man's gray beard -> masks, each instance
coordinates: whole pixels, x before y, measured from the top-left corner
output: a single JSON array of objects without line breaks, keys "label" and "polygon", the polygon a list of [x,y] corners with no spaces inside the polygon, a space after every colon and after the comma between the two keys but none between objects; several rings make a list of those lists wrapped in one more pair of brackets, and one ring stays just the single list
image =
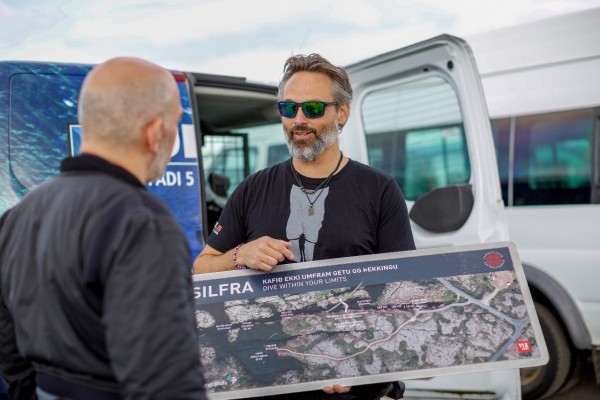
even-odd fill
[{"label": "man's gray beard", "polygon": [[304,161],[312,161],[319,156],[336,142],[338,136],[339,128],[337,121],[333,121],[333,123],[325,127],[319,135],[315,135],[315,140],[309,146],[295,146],[293,139],[289,133],[285,132],[288,150],[292,157]]}]

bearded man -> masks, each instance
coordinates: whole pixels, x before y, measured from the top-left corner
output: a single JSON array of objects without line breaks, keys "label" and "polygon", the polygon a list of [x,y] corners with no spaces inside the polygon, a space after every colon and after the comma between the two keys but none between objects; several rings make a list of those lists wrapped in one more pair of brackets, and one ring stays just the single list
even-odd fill
[{"label": "bearded man", "polygon": [[[194,263],[194,273],[206,273],[248,268],[270,272],[277,264],[411,250],[415,247],[404,198],[394,179],[385,173],[347,158],[341,153],[338,136],[349,117],[352,89],[347,73],[318,54],[292,56],[285,63],[283,76],[280,84],[277,104],[281,117],[291,159],[249,176],[235,189],[225,206],[205,247]],[[393,395],[393,384],[376,384],[352,387],[334,385],[319,391],[270,396],[264,399],[376,399],[386,395],[399,396],[398,391]]]}]

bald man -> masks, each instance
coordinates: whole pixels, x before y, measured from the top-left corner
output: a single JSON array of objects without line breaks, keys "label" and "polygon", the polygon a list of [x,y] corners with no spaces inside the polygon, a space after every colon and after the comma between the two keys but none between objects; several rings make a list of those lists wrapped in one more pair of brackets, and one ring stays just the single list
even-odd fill
[{"label": "bald man", "polygon": [[84,80],[79,102],[79,118],[82,128],[81,156],[64,159],[58,176],[31,192],[0,218],[0,371],[14,399],[52,399],[94,400],[117,399],[204,399],[203,380],[199,358],[196,325],[193,307],[190,252],[184,234],[166,207],[147,192],[144,185],[162,175],[169,160],[182,112],[177,85],[171,73],[155,64],[136,58],[115,58],[92,70]]}]

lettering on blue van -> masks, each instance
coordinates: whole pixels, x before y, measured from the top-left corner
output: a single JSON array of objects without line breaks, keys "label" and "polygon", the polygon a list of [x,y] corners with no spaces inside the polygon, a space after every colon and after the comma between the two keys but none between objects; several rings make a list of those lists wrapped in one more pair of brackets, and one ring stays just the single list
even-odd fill
[{"label": "lettering on blue van", "polygon": [[[171,155],[171,160],[168,165],[167,169],[161,178],[148,184],[151,188],[153,186],[158,187],[162,186],[169,187],[176,186],[180,187],[183,186],[192,187],[197,183],[195,174],[197,163],[197,149],[195,139],[194,127],[190,124],[181,124],[179,134],[176,138]],[[79,155],[81,142],[81,125],[75,124],[69,124],[69,152],[71,156]]]},{"label": "lettering on blue van", "polygon": [[[196,162],[190,163],[184,160],[196,160],[198,159],[194,128],[192,124],[181,124],[179,134],[176,138],[171,155],[171,160],[169,164],[174,165],[196,165]],[[69,124],[69,151],[71,156],[78,155],[81,142],[81,125],[77,124]]]}]

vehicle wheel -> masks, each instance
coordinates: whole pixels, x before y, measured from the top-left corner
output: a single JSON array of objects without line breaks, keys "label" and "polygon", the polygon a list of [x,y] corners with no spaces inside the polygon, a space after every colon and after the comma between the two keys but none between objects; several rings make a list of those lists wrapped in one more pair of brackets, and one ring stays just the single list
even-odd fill
[{"label": "vehicle wheel", "polygon": [[565,384],[560,389],[557,394],[561,394],[567,392],[575,386],[581,379],[586,361],[585,354],[573,348],[572,349],[573,354],[571,367]]},{"label": "vehicle wheel", "polygon": [[572,359],[573,355],[568,341],[558,320],[548,308],[540,303],[534,302],[535,307],[549,354],[549,361],[545,366],[520,369],[522,398],[526,400],[545,399],[555,394],[564,385],[568,378],[572,365],[575,365]]}]

